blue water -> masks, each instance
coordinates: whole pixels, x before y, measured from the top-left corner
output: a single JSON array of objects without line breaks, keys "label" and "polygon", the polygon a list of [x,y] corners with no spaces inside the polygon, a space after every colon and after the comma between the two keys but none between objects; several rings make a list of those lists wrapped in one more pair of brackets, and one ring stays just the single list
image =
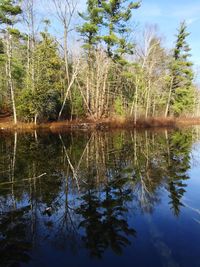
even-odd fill
[{"label": "blue water", "polygon": [[80,133],[62,133],[58,134],[48,133],[0,133],[0,266],[39,266],[44,267],[58,266],[81,267],[111,266],[164,267],[200,267],[200,181],[199,177],[200,169],[200,141],[198,137],[199,128],[190,129],[129,132],[121,131],[114,132]]}]

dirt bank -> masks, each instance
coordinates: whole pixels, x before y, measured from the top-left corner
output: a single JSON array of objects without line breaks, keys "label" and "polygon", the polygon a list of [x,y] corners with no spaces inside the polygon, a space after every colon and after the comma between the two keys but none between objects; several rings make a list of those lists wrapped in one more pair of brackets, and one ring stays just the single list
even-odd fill
[{"label": "dirt bank", "polygon": [[64,121],[55,122],[47,123],[41,123],[36,125],[32,123],[24,123],[20,122],[15,125],[10,117],[5,118],[0,118],[0,130],[3,131],[9,130],[10,131],[14,130],[14,131],[18,130],[23,131],[32,131],[38,129],[49,130],[53,131],[78,130],[100,130],[119,129],[123,129],[146,128],[158,127],[169,128],[174,128],[184,126],[200,125],[200,118],[158,118],[138,119],[135,125],[133,120],[129,118],[123,118],[119,117],[115,118],[110,118],[98,120],[86,119],[82,120]]}]

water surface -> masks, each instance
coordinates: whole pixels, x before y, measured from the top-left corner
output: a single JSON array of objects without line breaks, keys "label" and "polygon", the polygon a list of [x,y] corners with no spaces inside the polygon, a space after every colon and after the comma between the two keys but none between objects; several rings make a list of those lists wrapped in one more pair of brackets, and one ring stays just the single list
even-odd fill
[{"label": "water surface", "polygon": [[56,266],[83,267],[113,266],[162,267],[200,267],[200,164],[200,142],[199,127],[189,129],[179,130],[139,131],[128,132],[124,131],[88,133],[64,133],[58,134],[37,132],[28,134],[18,133],[0,133],[0,266],[16,266],[47,267]]}]

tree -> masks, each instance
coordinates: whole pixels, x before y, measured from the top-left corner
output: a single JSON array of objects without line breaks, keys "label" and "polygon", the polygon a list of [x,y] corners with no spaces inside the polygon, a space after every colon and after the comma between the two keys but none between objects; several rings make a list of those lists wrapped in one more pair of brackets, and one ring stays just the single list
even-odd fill
[{"label": "tree", "polygon": [[[87,11],[84,13],[79,13],[79,15],[83,20],[84,21],[83,25],[77,28],[77,30],[80,34],[82,38],[83,43],[83,47],[86,53],[87,61],[86,72],[84,75],[84,84],[86,84],[86,96],[84,100],[87,106],[87,111],[91,116],[92,103],[93,99],[92,98],[92,89],[93,91],[92,85],[90,79],[92,77],[92,73],[93,67],[95,64],[95,50],[100,42],[100,30],[102,26],[103,18],[102,13],[103,9],[101,7],[101,2],[98,0],[88,0],[87,3]],[[80,91],[81,89],[81,94],[83,95],[81,87],[79,86]]]},{"label": "tree", "polygon": [[129,2],[126,0],[111,0],[107,1],[103,0],[101,3],[103,10],[103,24],[106,30],[106,34],[101,39],[105,42],[107,48],[107,52],[108,56],[124,63],[123,56],[127,54],[133,54],[133,47],[134,47],[131,43],[127,41],[127,34],[130,34],[130,30],[127,24],[130,20],[132,16],[132,10],[140,8],[140,2]]},{"label": "tree", "polygon": [[175,116],[179,116],[185,112],[189,112],[192,111],[194,103],[194,89],[193,82],[194,74],[192,70],[192,62],[187,59],[191,56],[190,53],[190,48],[185,39],[190,35],[187,31],[187,27],[185,22],[182,22],[178,31],[177,38],[174,51],[173,52],[173,56],[170,68],[171,74],[171,81],[169,87],[169,99],[166,111],[166,113],[174,114]]},{"label": "tree", "polygon": [[169,165],[167,169],[168,181],[168,187],[169,197],[170,201],[169,204],[175,216],[179,215],[181,207],[184,206],[182,199],[186,191],[187,184],[186,182],[189,178],[187,173],[190,168],[190,151],[192,144],[192,133],[189,131],[184,132],[184,134],[177,131],[171,134],[169,140],[169,156],[168,154],[169,161]]},{"label": "tree", "polygon": [[57,19],[60,21],[63,28],[63,35],[64,39],[63,44],[64,55],[65,67],[67,84],[69,87],[70,79],[69,74],[68,49],[68,37],[69,33],[71,30],[71,25],[74,14],[76,10],[76,7],[77,3],[72,0],[52,0],[56,11]]},{"label": "tree", "polygon": [[26,87],[28,88],[30,87],[34,89],[35,83],[35,71],[34,66],[35,68],[34,57],[34,53],[36,41],[36,29],[35,31],[36,25],[35,26],[36,18],[36,13],[35,9],[36,9],[35,5],[36,5],[34,0],[24,0],[23,3],[22,7],[23,11],[23,18],[25,25],[27,29],[26,38],[27,43],[26,52],[27,61],[26,66]]},{"label": "tree", "polygon": [[0,111],[4,109],[4,103],[6,102],[7,90],[6,82],[5,65],[5,50],[4,46],[3,39],[0,39]]},{"label": "tree", "polygon": [[60,80],[60,76],[62,61],[58,54],[57,45],[54,40],[47,31],[41,33],[42,40],[36,44],[34,57],[35,59],[35,86],[34,91],[32,88],[24,89],[21,95],[19,109],[21,116],[27,119],[34,119],[36,124],[38,118],[45,120],[52,119],[56,119],[61,105],[60,95],[60,90],[62,85]]},{"label": "tree", "polygon": [[19,35],[19,32],[13,28],[13,27],[17,21],[18,15],[22,13],[22,11],[18,1],[8,0],[1,0],[0,3],[0,23],[4,25],[5,25],[5,33],[6,53],[6,73],[8,84],[9,89],[10,89],[12,105],[14,120],[15,125],[17,122],[17,117],[15,99],[15,91],[13,81],[12,65],[13,61],[13,57],[12,53],[13,51],[12,47],[13,37],[15,35]]},{"label": "tree", "polygon": [[101,1],[97,0],[88,0],[87,3],[87,12],[85,13],[79,13],[79,15],[84,21],[83,25],[77,28],[78,31],[83,38],[84,45],[83,46],[88,52],[89,59],[90,59],[93,48],[99,43],[100,39],[100,29],[102,26],[103,18],[102,14],[103,10],[101,6]]}]

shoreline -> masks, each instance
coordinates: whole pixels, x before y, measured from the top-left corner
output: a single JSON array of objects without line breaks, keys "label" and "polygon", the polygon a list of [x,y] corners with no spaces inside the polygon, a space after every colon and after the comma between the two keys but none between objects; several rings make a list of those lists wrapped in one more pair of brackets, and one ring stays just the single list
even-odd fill
[{"label": "shoreline", "polygon": [[11,120],[0,122],[0,131],[25,131],[23,132],[30,131],[40,130],[61,131],[65,131],[82,130],[86,131],[95,130],[101,130],[124,129],[133,129],[137,128],[137,129],[160,128],[175,128],[187,126],[200,125],[200,118],[165,118],[159,117],[155,118],[141,119],[143,118],[138,119],[136,125],[135,125],[133,120],[128,118],[117,117],[115,118],[110,118],[97,120],[87,119],[68,121],[68,120],[56,122],[41,123],[36,125],[33,123],[24,123],[20,122],[15,125]]}]

